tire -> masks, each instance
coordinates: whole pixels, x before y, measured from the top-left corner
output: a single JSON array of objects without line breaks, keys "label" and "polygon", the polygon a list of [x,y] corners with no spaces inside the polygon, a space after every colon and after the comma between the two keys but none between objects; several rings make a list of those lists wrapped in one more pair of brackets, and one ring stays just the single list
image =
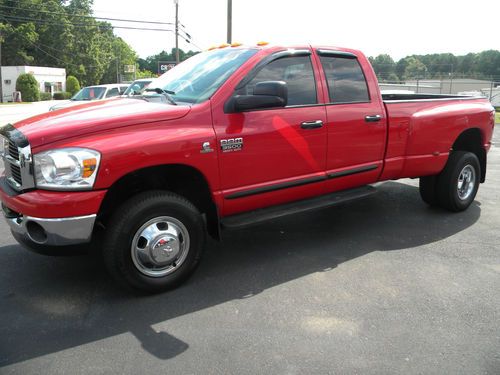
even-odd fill
[{"label": "tire", "polygon": [[481,171],[479,160],[476,155],[470,152],[462,151],[456,151],[451,153],[444,169],[437,178],[436,189],[439,205],[444,208],[451,211],[456,212],[462,211],[468,208],[474,200],[477,193],[480,181]]},{"label": "tire", "polygon": [[420,177],[419,182],[419,190],[422,200],[426,203],[431,206],[438,206],[438,200],[436,188],[436,184],[437,176],[423,176],[425,177]]},{"label": "tire", "polygon": [[161,191],[149,191],[137,195],[131,198],[118,208],[111,217],[107,226],[103,247],[103,256],[106,267],[112,276],[123,286],[151,293],[161,292],[176,287],[189,277],[195,269],[200,260],[206,240],[206,232],[204,222],[201,215],[194,205],[184,198],[174,193]]}]

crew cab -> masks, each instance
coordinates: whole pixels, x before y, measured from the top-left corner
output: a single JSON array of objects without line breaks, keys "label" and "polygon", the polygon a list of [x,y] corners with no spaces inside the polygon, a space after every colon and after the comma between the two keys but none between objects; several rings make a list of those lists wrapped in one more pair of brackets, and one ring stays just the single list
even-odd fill
[{"label": "crew cab", "polygon": [[45,254],[70,252],[83,245],[101,247],[107,268],[116,280],[127,286],[151,292],[161,291],[176,286],[189,276],[200,261],[207,233],[219,240],[222,230],[238,228],[294,213],[325,207],[368,196],[375,191],[373,183],[404,178],[420,178],[420,193],[425,203],[455,212],[465,210],[474,200],[480,183],[485,181],[487,161],[494,125],[494,109],[485,98],[450,95],[396,94],[381,95],[375,74],[366,57],[359,50],[309,45],[291,47],[269,46],[245,46],[220,48],[197,54],[161,76],[142,96],[98,101],[41,115],[1,128],[5,171],[0,180],[0,194],[4,215],[17,241],[29,249]]}]

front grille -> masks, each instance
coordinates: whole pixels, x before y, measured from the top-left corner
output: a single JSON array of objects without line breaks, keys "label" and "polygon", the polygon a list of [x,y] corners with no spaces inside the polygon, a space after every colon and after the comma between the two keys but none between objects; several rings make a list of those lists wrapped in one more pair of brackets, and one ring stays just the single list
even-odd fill
[{"label": "front grille", "polygon": [[18,160],[19,160],[19,150],[17,146],[11,141],[9,141],[8,148],[8,155],[12,157],[13,159]]},{"label": "front grille", "polygon": [[35,187],[34,179],[32,169],[32,160],[31,149],[27,139],[22,133],[11,125],[0,127],[0,141],[6,140],[4,144],[3,160],[5,168],[5,173],[6,181],[15,191],[24,191]]},{"label": "front grille", "polygon": [[15,165],[11,165],[10,168],[10,170],[13,180],[20,185],[22,185],[22,183],[21,170],[19,166]]}]

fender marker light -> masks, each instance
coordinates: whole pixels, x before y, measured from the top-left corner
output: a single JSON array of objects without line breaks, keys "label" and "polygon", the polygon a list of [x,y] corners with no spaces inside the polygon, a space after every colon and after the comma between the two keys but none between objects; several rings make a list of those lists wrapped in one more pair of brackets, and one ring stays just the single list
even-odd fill
[{"label": "fender marker light", "polygon": [[97,159],[95,158],[90,158],[92,159],[87,159],[83,160],[83,173],[82,177],[85,178],[92,176],[92,175],[96,169],[97,165]]}]

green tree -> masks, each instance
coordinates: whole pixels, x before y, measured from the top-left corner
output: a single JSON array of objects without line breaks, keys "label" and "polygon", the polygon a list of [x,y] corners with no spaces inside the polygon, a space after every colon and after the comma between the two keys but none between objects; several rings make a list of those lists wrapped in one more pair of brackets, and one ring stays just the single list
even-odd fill
[{"label": "green tree", "polygon": [[475,60],[477,55],[474,53],[469,53],[468,55],[462,56],[457,57],[457,66],[456,71],[464,75],[472,75],[475,69]]},{"label": "green tree", "polygon": [[397,62],[395,70],[396,70],[396,74],[400,79],[404,79],[405,74],[405,70],[408,64],[406,58],[402,58]]},{"label": "green tree", "polygon": [[390,56],[386,54],[381,54],[370,60],[376,75],[381,80],[389,79],[388,78],[391,74],[395,74],[396,68],[396,64]]},{"label": "green tree", "polygon": [[481,52],[477,55],[475,63],[477,64],[477,70],[485,77],[495,77],[500,78],[500,51],[494,50],[489,50]]},{"label": "green tree", "polygon": [[33,75],[29,74],[21,74],[18,78],[16,82],[16,90],[21,92],[21,96],[23,101],[28,102],[35,102],[40,100],[40,96],[39,85],[37,81]]},{"label": "green tree", "polygon": [[[124,68],[125,65],[135,65],[137,60],[137,56],[134,50],[121,38],[118,37],[111,40],[111,53],[109,57],[110,61],[105,71],[101,80],[101,83],[117,83],[117,73],[118,73],[122,81],[129,81],[133,80],[134,74],[132,73],[125,73]],[[118,72],[116,71],[118,66]]]},{"label": "green tree", "polygon": [[[158,72],[158,61],[175,61],[175,48],[172,48],[170,53],[164,50],[159,53],[155,55],[150,56],[145,59],[139,58],[138,60],[139,68],[142,70],[148,70],[152,72]],[[193,56],[199,52],[189,50],[186,52],[179,48],[179,55],[181,62],[192,56]]]},{"label": "green tree", "polygon": [[75,95],[80,89],[81,88],[79,82],[77,78],[73,76],[68,76],[66,80],[66,91],[72,93],[70,94]]},{"label": "green tree", "polygon": [[386,82],[395,83],[396,83],[400,82],[400,78],[394,73],[390,73],[385,79]]},{"label": "green tree", "polygon": [[147,78],[156,78],[157,76],[157,74],[147,70],[138,70],[136,75],[136,79]]},{"label": "green tree", "polygon": [[404,73],[405,79],[425,78],[426,72],[427,72],[427,68],[419,59],[414,56],[406,57],[407,63]]}]

